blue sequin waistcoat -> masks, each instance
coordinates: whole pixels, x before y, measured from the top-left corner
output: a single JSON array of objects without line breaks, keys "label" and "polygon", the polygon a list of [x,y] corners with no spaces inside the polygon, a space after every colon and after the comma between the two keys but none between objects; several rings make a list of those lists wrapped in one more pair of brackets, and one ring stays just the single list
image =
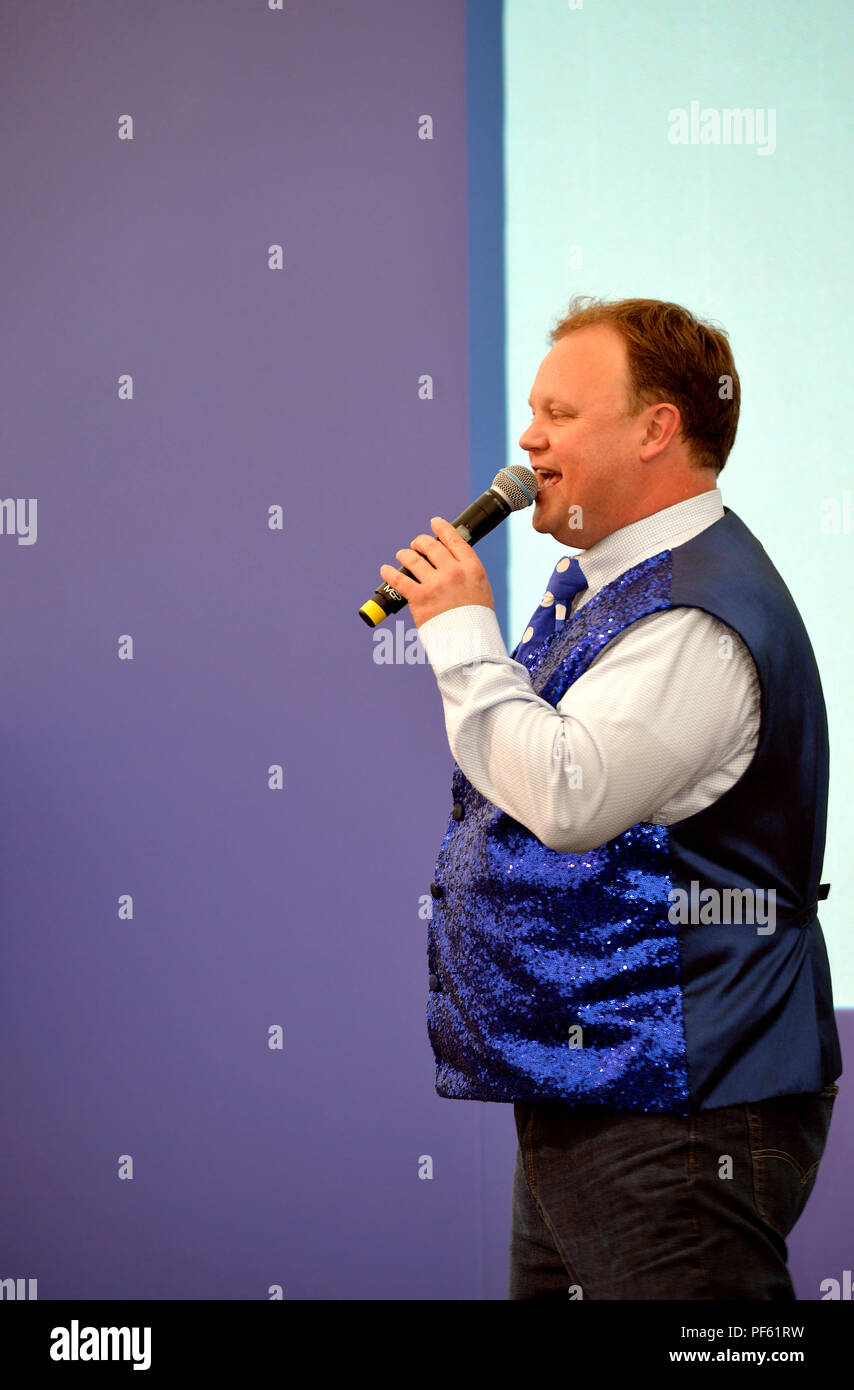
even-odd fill
[{"label": "blue sequin waistcoat", "polygon": [[[774,695],[784,680],[790,690],[793,654],[804,663],[813,656],[791,597],[756,539],[730,510],[692,542],[639,563],[578,608],[555,639],[538,651],[530,665],[533,689],[554,707],[610,640],[639,618],[682,602],[706,608],[740,631],[758,667],[763,697],[762,731],[751,769],[712,807],[671,827],[640,823],[584,855],[553,851],[477,791],[455,763],[452,781],[453,812],[434,869],[434,897],[428,935],[428,1031],[436,1062],[436,1091],[443,1097],[486,1101],[551,1100],[640,1111],[679,1112],[820,1087],[841,1071],[824,946],[813,905],[823,849],[826,766],[822,761],[820,684],[807,681],[801,707]],[[680,927],[669,920],[670,890],[695,878],[702,884],[778,884],[782,921],[773,939],[739,928]],[[779,795],[791,796],[800,810],[781,821],[776,805]],[[804,761],[791,773],[791,737],[800,737]]]}]

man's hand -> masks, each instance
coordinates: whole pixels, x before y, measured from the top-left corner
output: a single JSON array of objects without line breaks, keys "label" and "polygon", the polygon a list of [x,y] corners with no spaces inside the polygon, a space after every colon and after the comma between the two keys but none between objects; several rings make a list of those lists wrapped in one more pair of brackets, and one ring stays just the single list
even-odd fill
[{"label": "man's hand", "polygon": [[476,604],[494,608],[494,599],[485,569],[472,548],[448,521],[440,517],[433,517],[430,521],[436,537],[421,534],[414,538],[411,547],[398,550],[395,557],[416,577],[412,580],[390,565],[381,566],[380,573],[384,581],[392,586],[407,600],[417,628],[432,617],[459,606]]}]

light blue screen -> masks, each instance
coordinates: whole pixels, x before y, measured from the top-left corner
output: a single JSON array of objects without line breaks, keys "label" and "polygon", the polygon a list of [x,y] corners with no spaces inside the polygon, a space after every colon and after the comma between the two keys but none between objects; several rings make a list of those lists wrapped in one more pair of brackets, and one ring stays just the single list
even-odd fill
[{"label": "light blue screen", "polygon": [[[526,461],[517,443],[531,416],[526,402],[552,326],[575,293],[614,298],[641,296],[676,301],[728,330],[743,389],[738,439],[719,481],[724,500],[758,536],[788,584],[810,633],[821,671],[829,714],[832,762],[829,831],[823,876],[833,888],[820,913],[831,958],[836,1006],[854,1007],[854,957],[847,918],[854,891],[854,750],[849,693],[854,673],[848,617],[854,562],[854,483],[849,422],[854,394],[849,338],[851,319],[851,75],[854,64],[854,12],[848,4],[758,0],[748,2],[506,0],[504,9],[507,451],[510,461]],[[536,535],[525,512],[508,526],[508,646],[512,648],[539,602],[559,551],[552,538]],[[720,113],[720,142],[714,144],[715,112]],[[734,124],[724,111],[743,113]]]}]

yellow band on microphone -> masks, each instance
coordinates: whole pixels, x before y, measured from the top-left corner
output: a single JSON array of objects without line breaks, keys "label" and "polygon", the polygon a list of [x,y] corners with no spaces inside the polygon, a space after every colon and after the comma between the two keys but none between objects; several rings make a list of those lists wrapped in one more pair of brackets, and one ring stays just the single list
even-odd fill
[{"label": "yellow band on microphone", "polygon": [[373,600],[369,600],[363,604],[359,611],[372,626],[376,626],[385,619],[388,615],[384,609]]}]

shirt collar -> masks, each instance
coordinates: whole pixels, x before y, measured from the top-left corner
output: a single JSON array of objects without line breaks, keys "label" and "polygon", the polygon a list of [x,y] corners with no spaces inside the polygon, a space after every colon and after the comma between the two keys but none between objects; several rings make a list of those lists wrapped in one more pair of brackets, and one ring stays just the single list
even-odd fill
[{"label": "shirt collar", "polygon": [[607,535],[576,557],[589,587],[579,597],[585,601],[601,588],[626,570],[661,551],[682,543],[725,515],[720,488],[713,488],[642,518]]}]

